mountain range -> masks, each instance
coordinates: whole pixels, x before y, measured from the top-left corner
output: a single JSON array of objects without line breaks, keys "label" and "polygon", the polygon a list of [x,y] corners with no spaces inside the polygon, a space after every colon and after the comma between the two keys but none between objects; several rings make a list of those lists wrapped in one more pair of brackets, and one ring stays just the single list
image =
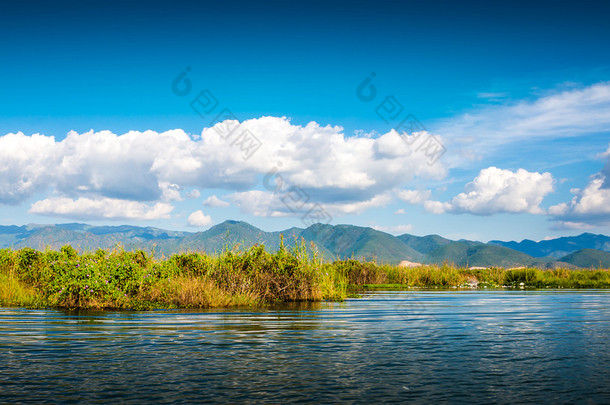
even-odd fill
[{"label": "mountain range", "polygon": [[109,249],[121,243],[126,249],[141,249],[154,251],[156,255],[169,255],[180,252],[201,251],[216,253],[228,248],[247,248],[255,244],[264,245],[270,251],[278,250],[282,234],[286,245],[292,245],[296,239],[312,243],[322,256],[327,260],[354,258],[362,260],[375,260],[380,263],[398,264],[402,261],[425,263],[451,263],[459,266],[504,267],[534,266],[544,268],[566,267],[571,268],[610,267],[610,237],[588,233],[537,242],[530,240],[504,242],[496,240],[487,243],[464,240],[454,241],[437,235],[419,236],[407,234],[396,236],[367,227],[348,225],[333,225],[315,224],[305,229],[295,227],[281,231],[267,232],[241,221],[226,221],[202,232],[190,232],[172,231],[156,228],[125,225],[117,226],[99,226],[77,223],[46,225],[0,226],[0,248],[13,248],[30,247],[42,250],[46,248],[57,249],[62,246],[68,244],[82,251],[93,251],[99,248]]}]

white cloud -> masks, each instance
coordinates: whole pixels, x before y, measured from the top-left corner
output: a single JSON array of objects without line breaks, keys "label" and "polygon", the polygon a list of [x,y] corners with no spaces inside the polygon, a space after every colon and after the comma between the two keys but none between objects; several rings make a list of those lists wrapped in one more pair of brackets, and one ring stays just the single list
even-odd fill
[{"label": "white cloud", "polygon": [[181,192],[182,187],[177,184],[174,184],[166,182],[159,182],[159,187],[161,191],[162,199],[165,201],[182,201]]},{"label": "white cloud", "polygon": [[230,203],[226,201],[220,199],[215,195],[213,195],[204,200],[203,205],[213,207],[226,207],[230,205]]},{"label": "white cloud", "polygon": [[556,230],[586,230],[594,228],[595,226],[593,225],[581,222],[563,221],[557,221],[552,227],[551,225],[551,229]]},{"label": "white cloud", "polygon": [[48,137],[37,134],[28,137],[21,133],[15,134],[11,133],[0,137],[0,203],[11,204],[18,204],[35,193],[44,189],[53,177],[53,170],[56,169],[54,147],[56,143],[53,137]]},{"label": "white cloud", "polygon": [[323,204],[319,203],[299,189],[289,189],[288,191],[280,193],[275,193],[257,190],[231,194],[227,197],[238,207],[244,212],[255,216],[270,217],[297,216],[302,218],[310,212],[320,210],[331,217],[347,214],[359,214],[370,208],[384,206],[391,202],[391,197],[390,193],[386,193],[374,196],[366,200],[354,202],[336,202]]},{"label": "white cloud", "polygon": [[[227,196],[241,211],[253,215],[263,217],[279,217],[291,215],[292,213],[287,205],[288,201],[292,202],[292,200],[285,199],[286,203],[281,200],[279,195],[272,193],[259,190],[252,190],[250,191],[235,193]],[[299,204],[297,205],[291,205],[296,209],[300,209],[304,204]]]},{"label": "white cloud", "polygon": [[563,202],[550,207],[548,211],[555,223],[552,229],[589,229],[597,226],[601,226],[610,224],[610,146],[606,151],[597,155],[598,158],[606,158],[607,160],[605,165],[601,171],[590,177],[589,182],[584,189],[576,188],[570,189],[570,193],[574,195],[570,202]]},{"label": "white cloud", "polygon": [[577,196],[570,205],[569,210],[577,215],[610,215],[610,189],[602,188],[605,178],[594,178],[585,189],[579,192]]},{"label": "white cloud", "polygon": [[413,228],[413,226],[409,224],[403,224],[405,225],[387,226],[379,226],[375,225],[371,227],[377,230],[395,235],[401,235],[410,232]]},{"label": "white cloud", "polygon": [[396,193],[398,197],[402,200],[411,204],[421,204],[428,200],[431,194],[431,190],[401,190]]},{"label": "white cloud", "polygon": [[140,202],[106,198],[98,199],[80,198],[75,200],[63,197],[56,197],[42,200],[35,202],[30,208],[29,213],[34,214],[85,219],[115,219],[146,220],[167,219],[174,207],[166,203],[157,203],[151,206]]},{"label": "white cloud", "polygon": [[[532,142],[537,140],[587,136],[591,134],[607,133],[610,126],[610,82],[601,82],[584,88],[566,90],[545,96],[532,101],[528,100],[508,105],[495,105],[470,112],[461,116],[449,118],[436,128],[437,132],[443,135],[444,140],[454,157],[448,159],[451,165],[461,165],[466,160],[476,159],[503,145],[518,142]],[[451,160],[458,156],[459,161]]]},{"label": "white cloud", "polygon": [[[172,148],[172,144],[184,145],[190,139],[182,130],[159,133],[152,131],[138,132],[133,130],[119,137],[109,131],[78,133],[71,131],[64,140],[55,144],[55,163],[47,169],[55,172],[53,183],[57,190],[69,196],[80,195],[94,195],[112,198],[143,201],[153,201],[165,198],[176,199],[176,189],[182,183],[154,170],[154,161],[160,155],[164,155]],[[179,166],[182,162],[174,162]]]},{"label": "white cloud", "polygon": [[430,213],[439,215],[451,210],[452,208],[451,204],[449,202],[431,201],[428,201],[424,202],[424,208]]},{"label": "white cloud", "polygon": [[564,215],[569,209],[569,207],[567,203],[562,203],[549,207],[548,212],[550,215],[561,216],[559,215]]},{"label": "white cloud", "polygon": [[480,215],[488,215],[496,213],[522,213],[541,214],[545,211],[539,206],[546,195],[554,190],[554,182],[551,173],[528,172],[522,168],[514,172],[493,167],[489,167],[480,171],[479,175],[471,182],[465,186],[465,192],[457,195],[448,202],[427,201],[423,204],[430,213],[439,214],[446,212],[455,213],[470,213]]},{"label": "white cloud", "polygon": [[403,209],[399,209],[395,211],[394,214],[397,215],[402,215],[406,214],[405,210]]},{"label": "white cloud", "polygon": [[131,131],[120,136],[107,131],[79,133],[71,132],[61,141],[42,135],[9,134],[0,137],[0,204],[19,204],[39,191],[68,198],[98,200],[105,198],[130,201],[160,202],[181,201],[181,190],[219,188],[239,192],[259,186],[262,178],[273,169],[279,169],[275,176],[285,185],[298,186],[322,204],[339,202],[343,209],[355,212],[377,196],[404,185],[414,178],[441,179],[447,174],[442,159],[434,164],[428,164],[428,157],[411,149],[398,133],[391,131],[376,138],[365,136],[345,136],[341,127],[325,126],[312,122],[304,126],[294,125],[287,118],[263,117],[240,123],[239,131],[247,130],[261,141],[261,147],[248,159],[244,159],[244,153],[231,137],[225,139],[213,128],[205,128],[199,137],[192,137],[179,129],[159,133],[152,131]]},{"label": "white cloud", "polygon": [[600,158],[610,158],[610,144],[608,148],[605,152],[603,152],[598,154],[597,157]]},{"label": "white cloud", "polygon": [[413,228],[413,226],[409,224],[405,224],[407,225],[399,225],[392,228],[392,229],[394,232],[402,234],[411,231]]},{"label": "white cloud", "polygon": [[207,215],[204,214],[201,210],[197,210],[189,215],[188,220],[188,225],[194,227],[206,227],[212,224],[213,222],[211,217]]},{"label": "white cloud", "polygon": [[201,194],[197,189],[193,189],[193,190],[187,193],[187,198],[194,199],[195,199],[199,198]]},{"label": "white cloud", "polygon": [[598,173],[589,183],[585,189],[574,189],[570,190],[574,196],[569,203],[560,203],[549,208],[549,212],[557,222],[557,226],[561,228],[576,229],[586,229],[596,225],[601,225],[610,223],[610,188],[604,188],[606,178],[602,175]]},{"label": "white cloud", "polygon": [[376,195],[369,199],[363,201],[353,202],[343,202],[329,203],[324,205],[324,208],[334,215],[351,214],[360,214],[370,208],[387,206],[392,200],[390,192]]}]

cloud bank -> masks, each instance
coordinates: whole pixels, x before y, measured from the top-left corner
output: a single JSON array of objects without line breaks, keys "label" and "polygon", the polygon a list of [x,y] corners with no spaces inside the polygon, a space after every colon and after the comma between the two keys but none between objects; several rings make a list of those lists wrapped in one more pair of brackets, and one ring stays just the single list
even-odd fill
[{"label": "cloud bank", "polygon": [[172,205],[165,203],[158,203],[151,205],[133,201],[105,198],[95,199],[83,198],[79,198],[75,200],[68,198],[62,197],[60,198],[49,198],[35,202],[30,209],[28,213],[80,219],[84,220],[93,219],[116,219],[139,220],[150,220],[165,219],[169,218],[173,209]]},{"label": "cloud bank", "polygon": [[479,175],[471,182],[465,186],[465,191],[455,196],[449,202],[444,202],[429,200],[423,203],[426,210],[435,214],[440,214],[448,212],[457,214],[468,213],[478,215],[489,215],[499,213],[519,213],[544,214],[545,212],[540,206],[545,196],[554,190],[554,180],[550,173],[529,172],[523,169],[519,169],[515,172],[494,167],[490,167],[480,171]]},{"label": "cloud bank", "polygon": [[[305,126],[294,125],[286,118],[263,117],[242,122],[228,121],[203,130],[200,136],[191,136],[179,129],[159,133],[154,131],[133,131],[120,135],[107,131],[79,133],[71,132],[61,142],[50,136],[13,133],[0,137],[0,204],[21,204],[38,195],[48,196],[31,205],[31,213],[79,218],[155,219],[168,217],[172,202],[199,196],[198,192],[185,190],[223,189],[233,193],[231,200],[238,204],[261,184],[262,179],[274,172],[274,180],[303,190],[316,202],[329,205],[336,212],[358,212],[368,206],[377,206],[388,199],[384,195],[390,190],[415,178],[442,179],[447,173],[441,161],[430,165],[424,153],[414,153],[398,133],[391,131],[374,139],[363,136],[345,137],[342,127],[324,126],[312,122]],[[256,152],[245,158],[242,146],[222,132],[223,126],[239,125],[240,130],[247,130],[261,142]],[[214,196],[204,202],[210,206],[225,206],[226,202]],[[273,212],[273,202],[257,196],[259,203],[271,202]],[[121,214],[116,207],[125,208],[128,213]]]},{"label": "cloud bank", "polygon": [[555,228],[564,229],[587,229],[596,226],[610,224],[610,145],[607,151],[598,155],[601,158],[607,158],[606,164],[600,172],[592,176],[589,182],[584,189],[575,188],[569,191],[574,195],[570,202],[557,204],[549,208],[549,213],[557,223]]}]

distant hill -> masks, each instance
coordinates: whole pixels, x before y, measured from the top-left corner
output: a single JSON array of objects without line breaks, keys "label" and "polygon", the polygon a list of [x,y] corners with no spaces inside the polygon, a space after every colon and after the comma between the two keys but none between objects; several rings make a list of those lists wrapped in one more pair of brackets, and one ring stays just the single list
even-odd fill
[{"label": "distant hill", "polygon": [[426,254],[435,250],[439,248],[447,245],[453,242],[438,235],[431,235],[420,237],[408,234],[404,234],[397,237],[401,241],[415,250],[421,253]]},{"label": "distant hill", "polygon": [[69,244],[80,250],[90,251],[99,248],[110,248],[120,243],[124,245],[132,245],[141,244],[149,240],[156,240],[179,239],[185,236],[187,232],[170,231],[152,227],[122,226],[104,226],[98,227],[85,224],[69,223],[71,224],[45,225],[7,226],[0,226],[0,248],[12,247],[18,249],[22,247],[30,247],[42,250],[46,248],[57,249],[64,245]]},{"label": "distant hill", "polygon": [[205,251],[211,253],[224,251],[225,249],[240,248],[247,248],[255,244],[264,245],[270,250],[277,250],[279,247],[281,233],[284,235],[285,243],[287,245],[291,244],[295,236],[297,236],[304,230],[300,228],[292,228],[282,232],[265,232],[243,221],[227,221],[216,225],[205,231],[196,233],[188,234],[181,238],[177,238],[166,240],[151,240],[146,243],[136,243],[130,246],[134,248],[150,248],[154,245],[156,251],[168,255],[174,253],[190,251]]},{"label": "distant hill", "polygon": [[410,247],[397,238],[387,233],[368,228],[349,225],[339,225],[335,226],[319,224],[314,224],[300,233],[300,237],[313,242],[331,252],[335,257],[344,258],[353,257],[357,259],[371,260],[375,259],[380,262],[391,263],[398,263],[403,260],[418,261],[423,260],[423,254]]},{"label": "distant hill", "polygon": [[554,239],[537,242],[526,239],[520,242],[511,241],[507,242],[494,240],[488,243],[504,246],[525,253],[534,257],[546,257],[561,258],[582,249],[593,249],[610,252],[610,237],[603,235],[599,235],[588,233],[584,233],[580,235],[572,237],[562,237]]},{"label": "distant hill", "polygon": [[560,261],[574,265],[578,267],[589,268],[597,268],[601,267],[606,268],[610,268],[610,253],[593,249],[581,249],[560,259]]},{"label": "distant hill", "polygon": [[404,260],[414,262],[442,264],[446,262],[461,266],[502,267],[536,266],[541,268],[572,267],[610,267],[610,253],[602,251],[610,248],[610,238],[603,235],[583,234],[577,237],[569,237],[539,242],[525,240],[519,243],[496,241],[485,243],[465,240],[453,241],[437,235],[418,236],[407,234],[396,236],[367,227],[315,224],[305,229],[296,227],[277,232],[267,232],[243,221],[226,221],[200,233],[172,231],[157,228],[122,225],[118,226],[95,226],[77,223],[50,225],[0,226],[0,248],[11,247],[16,249],[27,246],[42,250],[48,248],[56,249],[68,243],[80,251],[93,251],[99,248],[110,249],[121,243],[128,250],[143,249],[167,256],[176,253],[194,251],[204,251],[211,254],[234,248],[245,249],[256,244],[263,245],[270,251],[278,250],[282,234],[286,247],[294,246],[295,240],[305,240],[309,246],[312,242],[326,261],[350,258],[362,260],[375,260],[380,263],[397,264]]},{"label": "distant hill", "polygon": [[470,242],[451,242],[427,254],[427,261],[430,263],[439,263],[446,262],[460,266],[472,266],[489,267],[493,266],[502,267],[539,266],[545,267],[547,261],[538,259],[518,251],[500,246],[489,245],[482,243],[474,244]]}]

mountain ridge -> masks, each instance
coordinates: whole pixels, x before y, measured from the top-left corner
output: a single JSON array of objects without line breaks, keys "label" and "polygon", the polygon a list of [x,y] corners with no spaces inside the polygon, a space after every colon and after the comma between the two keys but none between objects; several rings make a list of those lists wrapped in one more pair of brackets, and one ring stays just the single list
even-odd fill
[{"label": "mountain ridge", "polygon": [[527,239],[525,239],[520,242],[512,241],[506,242],[495,240],[490,241],[487,243],[501,245],[530,255],[534,257],[541,257],[548,256],[558,258],[568,255],[582,249],[593,249],[610,252],[610,237],[601,234],[583,233],[577,236],[561,237],[537,242]]},{"label": "mountain ridge", "polygon": [[395,236],[372,228],[344,224],[340,225],[314,224],[307,228],[293,227],[282,231],[266,232],[244,221],[228,220],[200,232],[173,231],[159,228],[127,225],[97,226],[81,223],[71,223],[47,225],[0,226],[0,248],[15,248],[30,247],[42,250],[47,248],[58,249],[66,243],[82,251],[113,248],[119,243],[129,250],[142,249],[165,255],[191,251],[204,251],[208,253],[218,253],[224,249],[247,248],[255,244],[264,245],[272,252],[280,247],[280,235],[284,236],[284,244],[289,245],[302,238],[309,244],[313,243],[321,255],[327,260],[354,258],[361,260],[374,260],[382,263],[397,264],[403,261],[440,264],[451,263],[459,266],[508,267],[533,266],[545,268],[568,267],[610,267],[610,237],[588,233],[537,242],[525,238],[522,242],[493,240],[487,243],[463,240],[454,241],[438,235],[417,236],[409,234]]}]

